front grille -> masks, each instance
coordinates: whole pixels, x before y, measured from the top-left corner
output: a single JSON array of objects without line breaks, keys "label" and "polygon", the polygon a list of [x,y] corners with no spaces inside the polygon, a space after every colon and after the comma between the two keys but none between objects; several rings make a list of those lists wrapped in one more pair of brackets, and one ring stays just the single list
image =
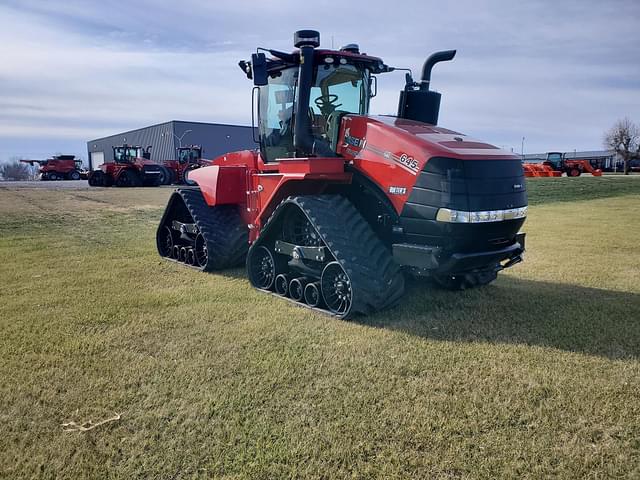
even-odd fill
[{"label": "front grille", "polygon": [[438,157],[429,160],[418,176],[400,217],[407,242],[438,246],[457,251],[476,251],[486,249],[493,249],[512,241],[525,219],[477,224],[456,224],[437,222],[435,218],[439,208],[448,208],[461,211],[480,211],[510,209],[527,205],[526,186],[521,162],[517,159],[483,160],[462,160]]}]

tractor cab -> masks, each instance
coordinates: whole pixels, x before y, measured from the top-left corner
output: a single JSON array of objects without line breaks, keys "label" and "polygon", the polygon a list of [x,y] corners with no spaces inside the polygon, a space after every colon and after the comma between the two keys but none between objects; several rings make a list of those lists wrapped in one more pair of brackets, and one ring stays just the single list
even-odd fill
[{"label": "tractor cab", "polygon": [[264,53],[254,54],[251,62],[240,61],[240,66],[259,88],[258,113],[258,128],[260,148],[264,161],[271,162],[277,159],[304,156],[335,156],[335,144],[337,140],[337,130],[341,117],[346,114],[364,115],[368,113],[370,100],[374,96],[372,74],[389,71],[380,58],[360,54],[358,45],[350,44],[337,51],[331,50],[314,50],[320,44],[312,31],[301,31],[296,33],[295,46],[301,50],[287,53],[267,49],[272,58],[267,58]]},{"label": "tractor cab", "polygon": [[199,146],[190,146],[186,147],[178,147],[178,162],[182,165],[187,165],[196,164],[202,156],[202,148]]},{"label": "tractor cab", "polygon": [[564,171],[564,157],[562,152],[548,152],[546,160],[544,163],[548,165],[554,169],[552,170],[560,171]]},{"label": "tractor cab", "polygon": [[131,164],[135,162],[138,158],[150,159],[150,146],[145,149],[139,146],[130,146],[126,144],[122,146],[114,146],[113,149],[114,159],[115,163],[122,163]]},{"label": "tractor cab", "polygon": [[[262,52],[253,54],[250,62],[240,61],[239,66],[254,83],[258,91],[258,116],[257,120],[260,148],[263,160],[267,162],[289,157],[335,157],[338,145],[339,126],[344,115],[368,115],[370,99],[376,95],[377,80],[375,75],[398,70],[385,64],[380,58],[361,53],[357,44],[349,44],[338,50],[319,49],[319,33],[312,30],[301,30],[294,33],[294,46],[299,49],[291,53],[259,48],[270,54],[269,58]],[[453,60],[456,50],[435,52],[423,64],[421,80],[415,82],[411,73],[407,74],[405,87],[400,93],[397,118],[438,125],[441,94],[430,89],[430,80],[433,67],[440,62]]]}]

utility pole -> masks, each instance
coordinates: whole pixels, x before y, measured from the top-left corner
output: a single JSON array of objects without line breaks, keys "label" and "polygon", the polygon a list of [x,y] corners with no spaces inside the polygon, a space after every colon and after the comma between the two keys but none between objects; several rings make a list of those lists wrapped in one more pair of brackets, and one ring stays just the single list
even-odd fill
[{"label": "utility pole", "polygon": [[521,153],[522,159],[524,162],[524,146],[525,138],[523,135],[521,145]]}]

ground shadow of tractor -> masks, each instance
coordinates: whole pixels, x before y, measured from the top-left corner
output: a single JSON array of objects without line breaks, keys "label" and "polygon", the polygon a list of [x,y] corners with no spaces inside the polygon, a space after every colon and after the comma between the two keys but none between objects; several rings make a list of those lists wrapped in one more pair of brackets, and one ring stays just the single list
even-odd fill
[{"label": "ground shadow of tractor", "polygon": [[503,277],[493,285],[462,292],[443,291],[424,281],[408,281],[406,292],[399,306],[391,310],[355,319],[360,324],[400,331],[431,339],[455,341],[522,344],[552,347],[570,351],[597,355],[615,359],[640,357],[640,295],[560,284]]},{"label": "ground shadow of tractor", "polygon": [[[640,358],[640,294],[612,291],[565,284],[518,279],[510,276],[502,276],[492,285],[465,291],[446,291],[427,281],[407,279],[405,294],[396,308],[365,317],[357,317],[353,321],[363,325],[405,332],[418,336],[435,340],[521,344],[543,346],[608,357],[613,359]],[[227,270],[223,275],[236,279],[247,279],[243,268]]]}]

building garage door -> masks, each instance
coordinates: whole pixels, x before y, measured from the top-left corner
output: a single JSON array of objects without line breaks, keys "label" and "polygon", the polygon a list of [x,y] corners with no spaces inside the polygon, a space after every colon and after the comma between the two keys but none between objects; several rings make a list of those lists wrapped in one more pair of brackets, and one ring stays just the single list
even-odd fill
[{"label": "building garage door", "polygon": [[91,152],[91,154],[90,165],[92,170],[98,169],[99,166],[104,163],[104,152]]}]

